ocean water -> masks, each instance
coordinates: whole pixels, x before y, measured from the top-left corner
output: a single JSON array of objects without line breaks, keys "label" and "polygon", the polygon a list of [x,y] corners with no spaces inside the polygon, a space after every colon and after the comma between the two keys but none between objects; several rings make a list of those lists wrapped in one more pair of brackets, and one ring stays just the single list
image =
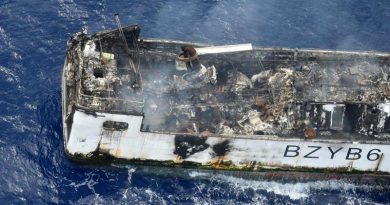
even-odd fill
[{"label": "ocean water", "polygon": [[147,37],[187,40],[215,44],[242,43],[252,43],[259,46],[279,47],[390,51],[390,0],[337,0],[323,1],[301,0],[259,0],[255,1],[245,0],[218,1],[198,0],[158,0],[154,1],[132,0],[0,0],[0,204],[49,204],[53,203],[68,204],[390,204],[390,189],[388,185],[353,182],[346,180],[334,180],[321,179],[310,181],[275,181],[258,178],[254,179],[217,173],[192,170],[117,165],[107,166],[84,166],[68,161],[64,153],[61,119],[60,88],[60,77],[65,55],[66,42],[71,34],[80,31],[83,26],[92,32],[115,27],[113,13],[120,13],[122,25],[136,23],[142,26],[142,36]]}]

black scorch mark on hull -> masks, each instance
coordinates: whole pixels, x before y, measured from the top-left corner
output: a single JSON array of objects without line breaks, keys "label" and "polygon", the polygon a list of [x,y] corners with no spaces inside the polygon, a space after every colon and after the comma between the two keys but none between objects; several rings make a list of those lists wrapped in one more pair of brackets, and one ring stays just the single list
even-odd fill
[{"label": "black scorch mark on hull", "polygon": [[200,152],[206,150],[210,145],[206,143],[207,137],[192,136],[180,135],[176,135],[175,138],[175,149],[174,154],[178,155],[183,159],[185,159],[194,154],[198,152]]},{"label": "black scorch mark on hull", "polygon": [[215,157],[225,156],[231,149],[230,141],[229,140],[225,140],[212,146],[212,148],[214,152],[212,155]]}]

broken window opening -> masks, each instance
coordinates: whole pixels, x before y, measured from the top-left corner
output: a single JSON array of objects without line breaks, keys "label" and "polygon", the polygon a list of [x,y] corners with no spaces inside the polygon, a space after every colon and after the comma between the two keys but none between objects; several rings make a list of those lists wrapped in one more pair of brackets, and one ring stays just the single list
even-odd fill
[{"label": "broken window opening", "polygon": [[93,75],[97,78],[104,78],[104,69],[102,68],[97,67],[99,68],[94,68],[93,73]]},{"label": "broken window opening", "polygon": [[127,130],[129,126],[129,124],[125,122],[109,121],[105,121],[103,124],[103,129],[109,130],[113,130],[120,131]]}]

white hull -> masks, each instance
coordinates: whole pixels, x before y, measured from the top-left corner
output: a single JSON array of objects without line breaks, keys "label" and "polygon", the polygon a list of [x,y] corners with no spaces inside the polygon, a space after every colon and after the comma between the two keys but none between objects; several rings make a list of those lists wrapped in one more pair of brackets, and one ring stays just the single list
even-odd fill
[{"label": "white hull", "polygon": [[[204,141],[208,148],[194,153],[189,147],[187,153],[193,153],[184,158],[174,152],[176,148],[175,141],[175,135],[144,132],[140,132],[143,116],[138,116],[104,113],[96,113],[97,116],[85,114],[84,112],[76,111],[73,117],[74,121],[66,148],[67,152],[71,155],[82,156],[87,160],[95,151],[106,154],[118,159],[130,160],[170,162],[180,164],[184,161],[195,163],[199,166],[226,169],[274,169],[278,168],[303,170],[318,169],[331,170],[344,172],[353,171],[361,171],[390,173],[390,164],[386,156],[390,156],[390,144],[375,144],[375,142],[353,142],[289,139],[277,139],[272,136],[257,137],[243,136],[228,137],[220,136],[210,136]],[[104,121],[117,121],[129,123],[129,128],[125,131],[113,131],[105,132],[102,126]],[[224,145],[226,150],[223,156],[217,156],[213,147],[224,142],[229,142]]]}]

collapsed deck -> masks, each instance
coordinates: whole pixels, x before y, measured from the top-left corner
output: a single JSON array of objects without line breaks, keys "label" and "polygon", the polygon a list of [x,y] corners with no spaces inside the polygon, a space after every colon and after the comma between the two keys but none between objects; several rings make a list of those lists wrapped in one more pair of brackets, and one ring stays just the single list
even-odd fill
[{"label": "collapsed deck", "polygon": [[[191,70],[177,60],[181,44],[141,41],[136,41],[138,53],[133,53],[139,75],[128,67],[129,58],[118,35],[109,33],[98,38],[97,36],[82,40],[81,51],[69,58],[75,60],[80,58],[80,69],[68,72],[67,85],[75,87],[75,94],[69,98],[76,104],[94,111],[129,113],[144,116],[142,131],[190,134],[243,135],[275,135],[293,137],[305,137],[305,133],[313,137],[330,136],[332,132],[344,137],[369,137],[366,139],[388,140],[390,128],[390,105],[388,101],[390,94],[389,78],[390,60],[389,55],[366,53],[290,50],[282,49],[255,49],[239,52],[202,54],[197,60],[200,65],[198,69]],[[142,84],[140,89],[132,89],[132,82],[142,76]],[[137,38],[136,33],[128,38]]]},{"label": "collapsed deck", "polygon": [[[175,136],[175,154],[184,159],[188,157],[189,150],[182,150],[176,146],[182,138],[188,143],[186,136],[195,136],[201,139],[211,137],[265,139],[302,140],[312,140],[348,142],[357,141],[387,144],[390,138],[390,87],[389,83],[390,63],[390,54],[363,52],[341,52],[337,51],[265,48],[252,48],[251,44],[228,47],[211,47],[207,45],[176,41],[152,40],[140,40],[138,26],[124,27],[124,41],[119,30],[99,33],[91,36],[80,34],[69,41],[64,77],[65,91],[64,111],[67,124],[65,134],[70,135],[72,128],[74,113],[81,110],[86,114],[99,117],[103,113],[137,116],[141,117],[139,132],[144,133],[166,134]],[[98,135],[109,135],[110,131],[104,134],[105,130],[120,130],[137,129],[123,121],[102,121],[102,130]],[[197,58],[188,62],[179,59],[182,45],[194,47],[198,52]],[[202,151],[208,148],[203,147],[198,150]],[[202,144],[202,140],[194,143]]]}]

